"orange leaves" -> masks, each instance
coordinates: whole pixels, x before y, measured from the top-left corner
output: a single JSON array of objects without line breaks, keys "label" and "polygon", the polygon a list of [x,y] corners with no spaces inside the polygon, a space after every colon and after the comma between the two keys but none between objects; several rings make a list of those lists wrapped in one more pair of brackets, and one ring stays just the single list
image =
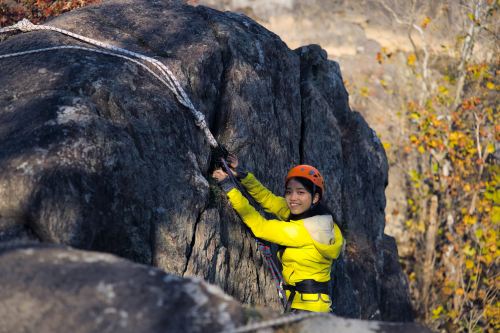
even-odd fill
[{"label": "orange leaves", "polygon": [[431,20],[428,16],[420,26],[423,28],[426,28],[428,23],[432,22],[431,21]]},{"label": "orange leaves", "polygon": [[463,100],[462,105],[462,109],[467,110],[467,109],[472,110],[474,110],[476,105],[479,105],[477,104],[481,103],[481,99],[478,97],[473,97],[469,100]]},{"label": "orange leaves", "polygon": [[462,103],[462,108],[465,110],[474,110],[475,108],[475,106],[473,102],[466,100],[465,99]]},{"label": "orange leaves", "polygon": [[463,225],[459,225],[455,227],[455,231],[458,232],[456,233],[462,236],[465,234],[465,226]]},{"label": "orange leaves", "polygon": [[486,63],[480,63],[482,64],[478,64],[467,67],[467,70],[470,72],[479,72],[483,73],[485,71],[483,70],[488,68],[488,64]]},{"label": "orange leaves", "polygon": [[11,7],[4,4],[4,2],[0,1],[0,28],[11,25],[15,23],[25,17],[26,10],[23,9],[23,8],[18,5]]},{"label": "orange leaves", "polygon": [[387,47],[382,47],[382,52],[379,52],[378,51],[376,60],[377,60],[379,64],[382,64],[386,59],[390,64],[391,60],[392,52],[387,52]]},{"label": "orange leaves", "polygon": [[440,126],[441,125],[441,121],[440,123],[434,116],[431,121],[434,127],[436,128]]},{"label": "orange leaves", "polygon": [[18,2],[23,7],[4,7],[0,4],[0,10],[2,13],[2,17],[0,20],[0,28],[14,24],[24,18],[28,18],[33,24],[40,24],[53,17],[65,12],[69,11],[102,1],[103,0],[77,0],[79,1],[71,0],[62,1],[54,0],[22,0]]}]

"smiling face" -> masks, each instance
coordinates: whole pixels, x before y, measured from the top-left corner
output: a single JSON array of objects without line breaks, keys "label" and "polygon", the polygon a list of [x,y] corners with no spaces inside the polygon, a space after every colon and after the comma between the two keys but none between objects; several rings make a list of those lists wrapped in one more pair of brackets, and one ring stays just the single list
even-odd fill
[{"label": "smiling face", "polygon": [[[310,192],[305,188],[305,186],[295,179],[293,178],[287,183],[286,188],[285,199],[289,208],[291,213],[295,215],[301,214],[308,210],[312,204],[312,196]],[[319,195],[317,192],[315,195],[314,204],[319,200]]]}]

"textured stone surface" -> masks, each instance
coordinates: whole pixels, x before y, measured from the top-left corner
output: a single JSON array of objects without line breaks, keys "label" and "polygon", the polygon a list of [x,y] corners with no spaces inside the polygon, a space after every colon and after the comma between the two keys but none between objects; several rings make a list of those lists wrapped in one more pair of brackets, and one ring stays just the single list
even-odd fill
[{"label": "textured stone surface", "polygon": [[[221,289],[194,277],[182,278],[176,275],[170,275],[154,267],[135,263],[106,253],[77,250],[62,245],[27,242],[0,243],[0,268],[3,272],[0,276],[0,332],[62,332],[142,332],[146,333],[163,332],[222,332],[248,324],[278,318],[278,313],[264,309],[245,308],[233,298],[223,293]],[[265,331],[274,332],[354,332],[360,333],[387,332],[428,333],[425,328],[411,324],[398,324],[348,319],[332,316],[322,316],[300,322],[293,320],[281,327],[270,327]]]},{"label": "textured stone surface", "polygon": [[[226,199],[212,191],[206,179],[211,170],[209,146],[189,112],[177,102],[173,94],[142,68],[125,60],[88,52],[63,50],[0,60],[0,125],[0,239],[38,239],[43,242],[63,243],[77,248],[108,252],[182,276],[194,275],[217,285],[243,303],[279,309],[280,305],[273,279],[251,233],[241,222]],[[332,269],[333,311],[340,316],[395,321],[413,321],[407,286],[398,264],[396,246],[387,246],[383,233],[387,161],[381,142],[359,114],[351,111],[339,68],[319,46],[311,45],[292,51],[275,35],[244,15],[228,12],[224,13],[201,6],[194,8],[181,1],[109,0],[58,17],[46,23],[156,58],[171,68],[195,106],[204,113],[216,138],[237,154],[247,169],[275,194],[282,194],[284,177],[290,168],[300,163],[312,163],[323,173],[327,186],[325,201],[347,233],[351,244],[361,243],[367,246],[360,249],[349,244]],[[53,32],[33,32],[9,37],[0,44],[0,54],[58,45],[79,44],[76,40]],[[210,192],[215,200],[209,208]]]},{"label": "textured stone surface", "polygon": [[330,317],[322,317],[311,319],[307,319],[298,324],[293,325],[295,333],[333,333],[337,332],[348,333],[398,333],[402,332],[409,333],[431,333],[431,331],[424,327],[419,325],[406,323],[390,323],[374,321],[366,321],[351,319],[346,319],[332,316]]},{"label": "textured stone surface", "polygon": [[109,254],[104,253],[75,250],[66,246],[51,244],[8,244],[0,247],[0,333],[23,332],[176,332],[217,332],[244,324],[246,320],[243,314],[241,306],[237,301],[223,293],[221,289],[193,277],[185,279],[175,275],[170,275],[157,268],[132,262]]}]

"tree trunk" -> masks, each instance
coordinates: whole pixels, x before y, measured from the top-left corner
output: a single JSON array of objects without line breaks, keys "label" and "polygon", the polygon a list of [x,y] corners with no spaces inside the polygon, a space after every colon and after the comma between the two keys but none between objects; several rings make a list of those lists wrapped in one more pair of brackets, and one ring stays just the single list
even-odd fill
[{"label": "tree trunk", "polygon": [[424,306],[426,314],[427,312],[427,305],[429,296],[430,286],[432,282],[433,273],[434,273],[433,265],[435,254],[435,247],[437,231],[438,200],[436,195],[433,195],[431,199],[430,209],[429,216],[429,225],[427,229],[426,236],[425,254],[425,258],[423,268],[423,289],[422,299]]}]

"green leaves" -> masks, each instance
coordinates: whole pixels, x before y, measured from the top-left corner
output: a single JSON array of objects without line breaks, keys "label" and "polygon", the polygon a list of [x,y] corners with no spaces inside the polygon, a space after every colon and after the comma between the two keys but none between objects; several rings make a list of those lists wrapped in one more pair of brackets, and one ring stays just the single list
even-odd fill
[{"label": "green leaves", "polygon": [[499,222],[500,220],[500,212],[497,212],[493,214],[492,219],[492,223],[496,223],[495,224]]},{"label": "green leaves", "polygon": [[488,187],[485,193],[485,198],[486,198],[491,201],[498,205],[500,205],[500,190],[495,190],[494,188]]},{"label": "green leaves", "polygon": [[439,306],[438,308],[432,311],[432,318],[436,320],[437,318],[438,320],[441,313],[442,313],[444,308],[442,307],[444,306]]},{"label": "green leaves", "polygon": [[470,247],[472,246],[468,245],[463,249],[464,254],[468,255],[466,256],[470,256],[472,257],[476,255],[476,250]]}]

